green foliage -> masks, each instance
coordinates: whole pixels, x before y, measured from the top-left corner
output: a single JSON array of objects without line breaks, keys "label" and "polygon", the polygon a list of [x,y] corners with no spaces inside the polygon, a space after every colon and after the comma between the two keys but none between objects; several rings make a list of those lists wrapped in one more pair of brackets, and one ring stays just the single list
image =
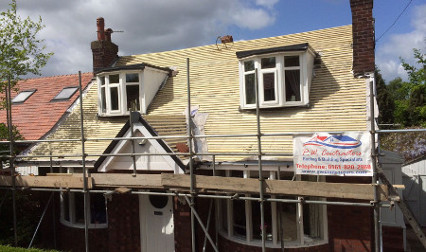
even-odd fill
[{"label": "green foliage", "polygon": [[21,248],[17,247],[5,246],[0,245],[0,251],[5,252],[60,252],[56,250],[50,250],[34,249],[35,248],[29,249]]},{"label": "green foliage", "polygon": [[47,62],[47,61],[53,53],[44,53],[45,46],[42,45],[43,41],[36,37],[43,27],[41,18],[40,16],[38,22],[32,21],[28,16],[25,20],[16,14],[17,9],[16,0],[11,1],[9,9],[0,13],[0,91],[4,91],[8,78],[12,80],[12,86],[14,86],[20,77],[31,73],[36,75],[40,75],[40,70]]},{"label": "green foliage", "polygon": [[[7,125],[4,123],[0,123],[0,141],[5,141],[9,140],[9,131]],[[8,143],[0,143],[0,155],[9,154],[10,147]],[[16,126],[12,126],[12,133],[14,137],[13,139],[16,140],[22,140],[24,139],[22,135],[19,132]],[[0,157],[0,162],[4,162],[8,163],[8,158],[6,158]],[[15,152],[16,153],[19,151],[15,145],[14,153]]]},{"label": "green foliage", "polygon": [[[407,73],[409,78],[408,83],[398,77],[388,83],[390,84],[386,86],[387,91],[385,90],[379,90],[379,83],[377,83],[378,101],[380,110],[386,113],[390,109],[392,109],[392,105],[388,103],[381,101],[380,95],[390,95],[390,99],[394,102],[393,122],[402,125],[403,127],[418,126],[426,127],[426,78],[425,74],[426,63],[426,59],[423,53],[418,49],[413,49],[415,59],[420,68],[409,64],[403,59],[401,58],[402,65]],[[385,121],[379,121],[379,123],[388,123]]]},{"label": "green foliage", "polygon": [[[420,68],[409,64],[403,59],[401,59],[402,65],[407,73],[410,80],[406,82],[398,77],[391,81],[383,88],[382,83],[376,79],[378,96],[378,103],[381,114],[383,111],[382,120],[379,119],[379,123],[388,123],[388,121],[383,119],[384,115],[392,108],[392,104],[387,102],[388,98],[384,99],[388,95],[393,102],[393,123],[398,124],[400,128],[407,128],[418,129],[426,127],[426,78],[425,74],[426,62],[426,58],[419,49],[413,49],[415,59]],[[406,133],[393,133],[380,135],[381,148],[398,152],[403,155],[406,161],[411,160],[420,156],[426,155],[426,132],[410,132]]]},{"label": "green foliage", "polygon": [[[30,192],[16,191],[16,205],[17,227],[17,234],[18,246],[28,246],[33,235],[42,212],[42,206],[44,206],[34,193]],[[1,210],[0,219],[0,244],[5,245],[10,244],[14,244],[13,219],[12,202],[12,193],[8,190],[3,190],[0,193],[0,198],[5,200],[4,204]]]},{"label": "green foliage", "polygon": [[389,124],[393,123],[394,119],[394,115],[395,105],[392,95],[391,95],[386,86],[379,69],[376,66],[375,73],[376,80],[377,98],[377,102],[380,109],[380,113],[378,119],[380,124]]}]

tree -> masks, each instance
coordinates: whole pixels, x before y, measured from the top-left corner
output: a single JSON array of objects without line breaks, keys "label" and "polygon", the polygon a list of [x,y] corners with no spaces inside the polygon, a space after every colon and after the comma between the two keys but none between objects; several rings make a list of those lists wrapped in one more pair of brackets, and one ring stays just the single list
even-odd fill
[{"label": "tree", "polygon": [[37,38],[38,33],[43,29],[41,16],[37,22],[33,21],[28,17],[24,19],[17,15],[17,7],[16,0],[12,0],[9,9],[0,13],[0,91],[4,91],[9,77],[12,81],[11,83],[13,87],[20,77],[31,73],[36,75],[40,75],[40,70],[47,62],[47,61],[54,53],[44,53],[45,47],[43,44],[43,40]]},{"label": "tree", "polygon": [[380,109],[380,112],[378,120],[379,124],[392,124],[394,121],[394,115],[393,115],[395,107],[395,104],[392,96],[388,90],[380,72],[380,71],[376,66],[375,71],[376,84],[377,96],[377,102]]},{"label": "tree", "polygon": [[414,57],[417,61],[421,68],[419,69],[405,62],[405,60],[401,58],[402,65],[407,73],[409,78],[409,82],[407,85],[409,89],[409,94],[407,107],[408,117],[408,123],[412,126],[421,126],[426,127],[426,75],[425,77],[426,59],[420,49],[413,49]]},{"label": "tree", "polygon": [[[419,126],[426,127],[426,83],[425,85],[426,78],[425,73],[426,59],[419,49],[413,49],[415,58],[417,62],[421,67],[417,69],[415,66],[408,64],[405,60],[401,58],[402,65],[408,75],[409,81],[405,82],[399,77],[389,82],[386,88],[392,99],[394,101],[395,107],[393,115],[394,119],[394,122],[406,127],[415,126]],[[379,95],[379,88],[378,93]]]}]

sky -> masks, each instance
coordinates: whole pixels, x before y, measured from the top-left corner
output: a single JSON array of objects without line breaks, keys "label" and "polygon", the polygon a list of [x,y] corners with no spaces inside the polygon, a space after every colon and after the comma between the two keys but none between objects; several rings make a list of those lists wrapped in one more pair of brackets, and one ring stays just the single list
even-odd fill
[{"label": "sky", "polygon": [[[43,39],[47,52],[55,52],[53,56],[42,70],[43,76],[70,74],[80,71],[89,73],[92,69],[92,58],[90,42],[96,40],[96,17],[105,17],[105,28],[112,28],[116,32],[112,34],[112,41],[119,46],[119,55],[129,55],[178,49],[213,44],[218,36],[230,34],[236,40],[246,40],[283,35],[351,24],[351,14],[349,0],[172,0],[17,0],[18,14],[23,18],[30,16],[34,21],[41,15],[45,28],[39,33],[39,38]],[[389,81],[398,76],[407,80],[407,76],[401,65],[400,56],[410,63],[414,64],[412,49],[417,48],[426,54],[426,0],[375,0],[373,12],[375,21],[376,43],[376,62],[385,80]],[[0,0],[0,11],[7,9],[11,0]],[[409,6],[392,27],[394,22],[408,4]]]}]

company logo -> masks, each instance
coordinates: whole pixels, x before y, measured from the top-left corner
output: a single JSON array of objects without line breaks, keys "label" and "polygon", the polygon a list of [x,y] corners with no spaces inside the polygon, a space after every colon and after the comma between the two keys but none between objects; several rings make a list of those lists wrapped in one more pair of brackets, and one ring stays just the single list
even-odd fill
[{"label": "company logo", "polygon": [[322,146],[340,149],[353,149],[358,147],[362,144],[360,140],[355,139],[346,135],[335,135],[327,136],[315,135],[310,139],[303,144],[303,146]]}]

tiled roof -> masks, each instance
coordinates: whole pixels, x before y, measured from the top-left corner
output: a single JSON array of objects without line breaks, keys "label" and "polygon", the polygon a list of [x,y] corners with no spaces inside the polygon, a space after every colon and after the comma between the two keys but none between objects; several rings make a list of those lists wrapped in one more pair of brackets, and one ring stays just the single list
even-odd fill
[{"label": "tiled roof", "polygon": [[[13,124],[16,125],[22,136],[27,140],[38,140],[53,128],[52,127],[59,121],[66,111],[79,95],[78,89],[69,100],[51,101],[64,87],[79,87],[78,74],[68,75],[48,77],[35,78],[19,81],[16,86],[20,90],[17,92],[12,92],[12,98],[16,96],[19,92],[27,90],[36,89],[36,90],[24,103],[12,103],[12,114]],[[93,77],[93,73],[82,73],[82,87],[85,88]],[[5,110],[0,110],[0,122],[7,122]]]},{"label": "tiled roof", "polygon": [[[150,106],[146,119],[160,135],[186,135],[186,128],[180,121],[187,104],[187,75],[186,58],[190,59],[191,104],[200,106],[198,112],[208,114],[204,130],[206,135],[236,134],[257,134],[256,116],[253,110],[247,111],[240,109],[240,93],[238,60],[236,52],[288,46],[308,43],[313,50],[321,55],[321,67],[317,68],[311,85],[309,107],[290,107],[261,110],[261,129],[263,133],[354,131],[367,131],[367,117],[366,80],[352,77],[352,25],[282,36],[238,42],[227,48],[211,45],[172,51],[120,57],[116,64],[117,68],[144,62],[158,66],[176,69],[180,73],[170,78],[164,88],[160,90]],[[86,137],[90,138],[101,137],[115,137],[128,118],[97,118],[97,86],[93,84],[84,100],[84,121]],[[230,138],[226,137],[207,138],[208,149],[209,153],[253,153],[257,154],[257,137]],[[262,151],[270,153],[287,153],[273,159],[291,159],[293,147],[292,136],[275,136],[273,137],[262,137]],[[59,138],[79,138],[79,111],[75,110],[52,137]],[[81,145],[76,143],[69,144],[63,143],[51,148],[57,154],[81,154]],[[85,148],[88,153],[102,153],[110,142],[92,142],[88,141]],[[238,161],[252,158],[242,155],[238,156],[218,155],[216,161]],[[46,143],[42,148],[36,148],[35,153],[48,154]],[[158,129],[164,129],[163,133]]]}]

